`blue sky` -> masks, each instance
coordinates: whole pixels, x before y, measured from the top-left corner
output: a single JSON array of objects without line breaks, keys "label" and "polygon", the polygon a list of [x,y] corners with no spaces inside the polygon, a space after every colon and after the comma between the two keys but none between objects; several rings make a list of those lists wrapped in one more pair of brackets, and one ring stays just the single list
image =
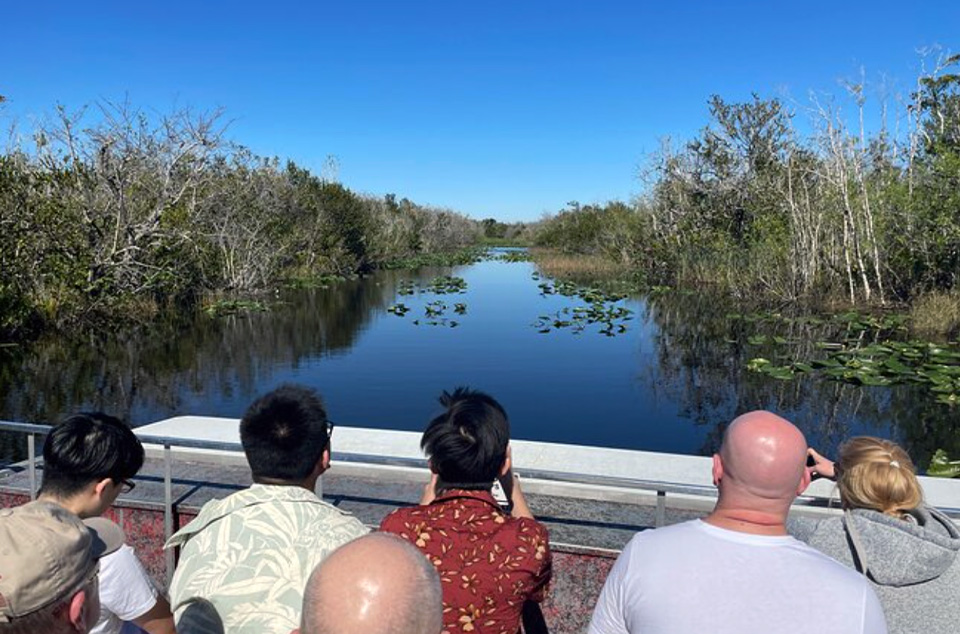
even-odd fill
[{"label": "blue sky", "polygon": [[71,108],[102,99],[123,100],[163,113],[179,106],[226,109],[230,138],[261,153],[295,160],[319,173],[328,154],[338,157],[341,182],[355,190],[379,195],[392,192],[421,203],[453,208],[477,218],[532,220],[575,199],[585,203],[627,198],[641,189],[637,170],[662,137],[688,139],[707,123],[707,100],[714,92],[729,100],[748,99],[751,92],[805,101],[810,90],[840,93],[838,79],[856,77],[862,65],[871,81],[883,74],[904,94],[914,82],[919,63],[916,50],[928,44],[960,49],[960,2],[691,2],[348,2],[213,2],[169,0],[163,3],[101,2],[7,3],[0,18],[0,92],[9,99],[0,116],[24,126],[59,102]]}]

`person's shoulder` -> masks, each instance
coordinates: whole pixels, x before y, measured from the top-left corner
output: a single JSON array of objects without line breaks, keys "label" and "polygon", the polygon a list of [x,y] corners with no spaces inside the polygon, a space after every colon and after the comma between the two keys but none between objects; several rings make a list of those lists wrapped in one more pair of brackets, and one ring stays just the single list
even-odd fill
[{"label": "person's shoulder", "polygon": [[[861,588],[866,581],[864,576],[849,566],[845,565],[819,548],[795,539],[791,552],[793,557],[804,560],[808,570],[813,574],[821,576],[825,579],[831,579],[838,583],[844,583]],[[817,534],[830,530],[830,525],[818,528]]]},{"label": "person's shoulder", "polygon": [[104,573],[116,568],[132,566],[139,563],[134,550],[131,546],[124,544],[117,550],[101,558],[100,561],[101,579],[104,575]]},{"label": "person's shoulder", "polygon": [[384,517],[380,524],[380,530],[390,532],[397,532],[398,529],[401,528],[404,522],[421,507],[418,505],[416,506],[402,507],[395,509]]}]

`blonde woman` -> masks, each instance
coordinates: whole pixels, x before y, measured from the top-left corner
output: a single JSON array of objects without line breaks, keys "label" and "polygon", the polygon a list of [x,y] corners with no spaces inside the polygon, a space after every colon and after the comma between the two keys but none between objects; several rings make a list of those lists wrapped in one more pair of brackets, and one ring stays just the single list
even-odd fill
[{"label": "blonde woman", "polygon": [[904,450],[893,442],[875,437],[855,437],[841,445],[837,462],[830,461],[812,449],[808,450],[813,463],[812,474],[836,480],[844,516],[815,521],[803,519],[791,523],[790,530],[798,538],[841,562],[862,572],[872,582],[886,614],[890,633],[950,634],[960,631],[960,532],[948,517],[923,503],[923,494],[911,460]]}]

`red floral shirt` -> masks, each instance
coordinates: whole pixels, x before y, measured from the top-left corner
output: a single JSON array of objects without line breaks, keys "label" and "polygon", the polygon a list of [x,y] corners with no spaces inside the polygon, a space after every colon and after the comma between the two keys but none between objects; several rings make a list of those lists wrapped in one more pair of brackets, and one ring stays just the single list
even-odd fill
[{"label": "red floral shirt", "polygon": [[444,633],[514,634],[518,632],[523,604],[526,600],[541,601],[551,576],[551,560],[547,529],[534,519],[509,517],[499,506],[488,491],[449,490],[442,493],[429,505],[397,509],[384,519],[379,529],[401,536],[419,547],[438,569],[442,585]]}]

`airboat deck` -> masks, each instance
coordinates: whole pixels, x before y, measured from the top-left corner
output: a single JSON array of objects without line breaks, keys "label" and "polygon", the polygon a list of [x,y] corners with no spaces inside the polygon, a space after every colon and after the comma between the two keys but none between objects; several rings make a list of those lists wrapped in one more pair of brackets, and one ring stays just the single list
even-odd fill
[{"label": "airboat deck", "polygon": [[[514,470],[519,473],[533,512],[549,527],[554,555],[554,581],[544,611],[553,632],[584,632],[598,592],[620,549],[637,531],[706,515],[715,500],[710,458],[642,451],[516,440],[511,442]],[[237,419],[179,416],[135,429],[147,449],[147,463],[135,479],[137,488],[117,501],[112,512],[154,576],[162,583],[170,578],[175,562],[172,553],[163,553],[161,544],[173,531],[189,522],[207,500],[223,497],[250,484],[250,475],[239,441],[239,427]],[[417,503],[429,473],[419,447],[420,433],[338,426],[333,435],[333,465],[318,482],[318,492],[328,501],[352,513],[373,528],[395,507]],[[0,472],[0,504],[7,506],[24,502],[33,496],[43,465],[29,459],[39,453],[35,439],[45,433],[47,426],[0,423],[0,429],[23,432],[28,440],[28,459]],[[928,502],[960,518],[960,481],[921,477]],[[818,480],[796,504],[792,512],[800,514],[838,513],[834,483]]]}]

